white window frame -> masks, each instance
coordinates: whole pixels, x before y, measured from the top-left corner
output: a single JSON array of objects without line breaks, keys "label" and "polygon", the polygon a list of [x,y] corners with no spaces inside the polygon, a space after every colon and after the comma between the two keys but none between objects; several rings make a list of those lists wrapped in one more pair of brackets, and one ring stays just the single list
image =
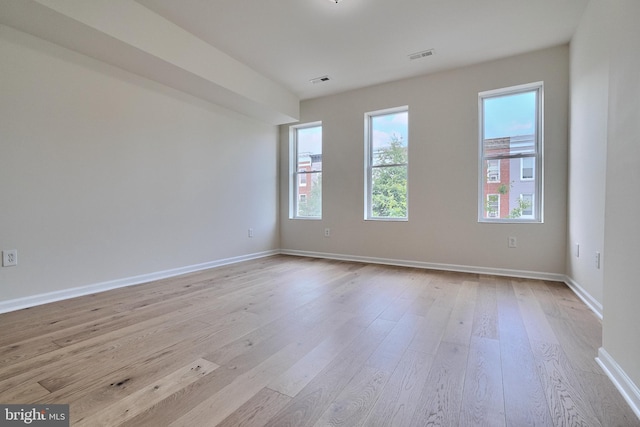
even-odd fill
[{"label": "white window frame", "polygon": [[[407,163],[379,166],[373,166],[373,152],[372,145],[373,139],[372,122],[372,118],[404,112],[409,112],[408,106],[400,106],[366,113],[364,122],[365,144],[365,183],[364,219],[374,221],[408,221],[409,209],[409,158],[407,155]],[[405,166],[407,170],[407,214],[403,217],[379,217],[373,216],[372,207],[372,173],[373,169],[383,167],[396,167],[398,166]],[[409,132],[407,127],[407,134]],[[407,150],[409,149],[407,144]]]},{"label": "white window frame", "polygon": [[[488,91],[480,92],[478,96],[479,126],[478,139],[479,153],[478,157],[479,161],[478,198],[478,222],[497,223],[543,223],[543,215],[544,209],[543,202],[544,198],[543,191],[543,169],[544,161],[543,157],[544,117],[544,82],[537,82]],[[490,157],[484,155],[484,99],[517,94],[536,91],[536,123],[534,141],[535,153],[518,154]],[[485,170],[484,166],[489,159],[520,159],[526,157],[534,157],[534,178],[527,181],[535,181],[533,217],[507,218],[484,218],[486,198],[484,191]],[[520,179],[522,171],[520,170]]]},{"label": "white window frame", "polygon": [[[310,170],[301,172],[298,163],[298,130],[316,127],[322,127],[322,121],[312,122],[290,126],[289,131],[289,159],[290,163],[289,168],[290,173],[289,186],[289,219],[322,220],[322,213],[318,216],[301,216],[297,214],[298,210],[298,204],[300,201],[298,189],[298,185],[304,187],[312,177],[308,175],[318,174],[318,172],[323,173],[323,171]],[[299,185],[302,181],[300,174],[305,174],[306,179],[305,183]]]}]

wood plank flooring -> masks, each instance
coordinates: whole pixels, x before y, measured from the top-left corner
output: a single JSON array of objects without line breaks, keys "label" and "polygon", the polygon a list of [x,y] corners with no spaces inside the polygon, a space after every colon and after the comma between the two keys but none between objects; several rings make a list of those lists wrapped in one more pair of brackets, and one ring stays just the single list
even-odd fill
[{"label": "wood plank flooring", "polygon": [[640,422],[594,360],[601,342],[601,321],[562,283],[283,256],[274,256],[0,315],[0,403],[69,403],[72,426],[347,426],[616,426],[627,427],[640,426]]}]

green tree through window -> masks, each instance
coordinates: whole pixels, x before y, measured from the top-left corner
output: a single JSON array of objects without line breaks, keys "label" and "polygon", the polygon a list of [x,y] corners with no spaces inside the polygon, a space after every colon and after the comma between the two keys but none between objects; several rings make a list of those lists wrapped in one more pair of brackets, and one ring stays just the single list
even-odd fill
[{"label": "green tree through window", "polygon": [[320,217],[322,212],[322,177],[320,173],[312,177],[311,185],[311,189],[303,202],[298,201],[298,215],[302,217]]},{"label": "green tree through window", "polygon": [[404,106],[365,114],[366,132],[366,166],[365,219],[407,220],[408,216],[408,108]]},{"label": "green tree through window", "polygon": [[408,157],[407,148],[397,135],[393,135],[388,146],[374,154],[378,159],[378,163],[385,166],[377,167],[373,168],[372,175],[372,213],[374,217],[384,217],[401,218],[407,216],[407,169]]}]

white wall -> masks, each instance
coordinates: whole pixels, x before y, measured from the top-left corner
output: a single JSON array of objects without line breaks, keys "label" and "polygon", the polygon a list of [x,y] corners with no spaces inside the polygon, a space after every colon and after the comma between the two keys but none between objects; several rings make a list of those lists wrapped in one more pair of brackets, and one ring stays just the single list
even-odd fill
[{"label": "white wall", "polygon": [[[564,274],[566,246],[567,151],[569,80],[569,46],[561,46],[527,54],[437,74],[390,83],[322,98],[305,101],[301,104],[301,122],[323,121],[323,219],[319,221],[288,219],[288,126],[281,126],[281,247],[286,250],[464,266]],[[490,224],[477,222],[478,156],[478,92],[537,81],[545,81],[545,220],[544,224]],[[363,187],[364,113],[404,105],[409,105],[409,222],[380,222],[363,220]],[[507,248],[507,236],[517,236],[518,249]],[[322,237],[325,226],[331,228],[331,238]]]},{"label": "white wall", "polygon": [[[636,19],[640,14],[640,3],[634,0],[591,0],[571,43],[571,127],[569,169],[569,213],[567,263],[567,275],[603,308],[603,344],[597,359],[640,417],[640,336],[637,332],[640,316],[637,305],[640,300],[638,249],[640,233],[636,212],[640,209],[640,200],[637,196],[640,178],[636,165],[640,152],[640,57],[630,53],[637,51],[640,32]],[[594,259],[595,250],[602,253],[601,270],[596,269]],[[580,258],[575,257],[575,243],[580,243]]]},{"label": "white wall", "polygon": [[[277,127],[253,120],[5,26],[0,26],[0,187],[0,249],[18,249],[19,266],[0,268],[0,302],[9,300],[278,249],[277,190]],[[253,240],[246,236],[249,226],[256,230]]]},{"label": "white wall", "polygon": [[637,329],[640,324],[640,311],[637,306],[640,301],[640,265],[639,259],[640,225],[637,214],[640,210],[640,198],[637,193],[640,186],[640,173],[637,166],[640,155],[640,55],[637,54],[640,40],[640,27],[637,22],[640,15],[640,3],[636,0],[617,0],[609,3],[613,11],[611,41],[607,167],[604,260],[604,301],[603,348],[617,363],[635,385],[636,412],[640,417],[640,334]]},{"label": "white wall", "polygon": [[[569,161],[569,196],[568,203],[569,215],[567,255],[567,275],[589,295],[601,309],[603,298],[603,269],[596,267],[595,252],[603,253],[604,243],[604,229],[606,166],[609,69],[609,6],[602,0],[592,0],[589,5],[571,42],[571,113]],[[579,244],[579,258],[577,255],[576,244]]]}]

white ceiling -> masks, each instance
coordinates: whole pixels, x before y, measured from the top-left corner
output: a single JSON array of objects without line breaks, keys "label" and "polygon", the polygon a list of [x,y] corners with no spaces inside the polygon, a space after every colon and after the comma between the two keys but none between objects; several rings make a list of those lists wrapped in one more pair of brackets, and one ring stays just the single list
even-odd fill
[{"label": "white ceiling", "polygon": [[[307,99],[380,83],[467,65],[561,44],[569,41],[589,0],[340,0],[339,5],[330,0],[136,0],[141,4],[290,90],[302,99]],[[415,61],[409,61],[408,54],[434,48],[436,55]],[[313,85],[308,80],[328,74],[330,81]]]}]

